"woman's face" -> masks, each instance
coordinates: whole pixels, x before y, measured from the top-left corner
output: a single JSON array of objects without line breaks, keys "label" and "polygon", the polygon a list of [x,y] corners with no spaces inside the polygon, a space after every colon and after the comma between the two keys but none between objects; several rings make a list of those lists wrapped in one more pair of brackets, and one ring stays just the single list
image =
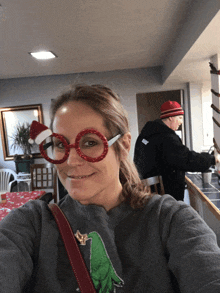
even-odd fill
[{"label": "woman's face", "polygon": [[[103,206],[108,210],[120,202],[119,195],[122,189],[119,179],[119,160],[116,156],[112,145],[108,150],[108,154],[102,161],[94,163],[88,162],[83,159],[79,156],[74,148],[70,149],[69,157],[64,163],[56,165],[59,178],[71,197],[83,204],[94,204]],[[86,105],[80,102],[71,101],[62,106],[56,113],[53,125],[53,132],[63,135],[69,144],[73,144],[78,133],[87,128],[93,128],[103,134],[108,140],[111,138],[104,124],[102,116]]]}]

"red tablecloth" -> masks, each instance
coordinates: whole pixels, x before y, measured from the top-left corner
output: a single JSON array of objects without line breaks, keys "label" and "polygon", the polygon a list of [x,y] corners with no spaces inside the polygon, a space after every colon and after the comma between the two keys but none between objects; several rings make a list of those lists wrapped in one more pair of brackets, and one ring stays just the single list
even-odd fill
[{"label": "red tablecloth", "polygon": [[29,192],[7,192],[6,195],[6,203],[0,203],[0,222],[12,209],[17,208],[21,206],[30,200],[34,200],[40,198],[44,193],[45,195],[45,191],[33,191]]}]

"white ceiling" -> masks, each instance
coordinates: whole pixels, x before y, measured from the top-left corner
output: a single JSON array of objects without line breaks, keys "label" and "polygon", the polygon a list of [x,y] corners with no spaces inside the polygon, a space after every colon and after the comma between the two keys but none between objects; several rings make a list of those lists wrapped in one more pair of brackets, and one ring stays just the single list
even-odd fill
[{"label": "white ceiling", "polygon": [[[33,76],[87,72],[163,66],[179,34],[181,28],[190,13],[192,3],[199,0],[72,0],[0,0],[0,79]],[[210,56],[220,52],[220,13],[218,12],[188,52],[176,66],[168,78],[169,81],[202,82],[210,78],[208,63]],[[38,61],[32,58],[28,52],[42,50],[52,50],[59,58],[46,61]],[[208,0],[213,2],[216,0]]]},{"label": "white ceiling", "polygon": [[168,80],[174,82],[176,81],[187,82],[189,81],[203,83],[205,86],[207,83],[211,83],[209,61],[210,63],[210,58],[217,54],[220,56],[220,10],[200,36],[191,48],[186,54],[182,60],[176,68],[169,77]]}]

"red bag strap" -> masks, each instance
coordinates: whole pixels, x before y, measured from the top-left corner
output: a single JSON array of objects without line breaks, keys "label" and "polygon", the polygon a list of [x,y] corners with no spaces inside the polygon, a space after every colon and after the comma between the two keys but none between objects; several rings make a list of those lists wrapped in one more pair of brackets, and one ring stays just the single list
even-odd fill
[{"label": "red bag strap", "polygon": [[84,260],[82,256],[73,232],[68,221],[65,216],[61,209],[59,208],[57,204],[49,204],[49,207],[53,214],[59,229],[61,235],[70,261],[73,271],[78,283],[80,290],[81,293],[95,293],[96,291],[95,289],[89,273],[85,264]]}]

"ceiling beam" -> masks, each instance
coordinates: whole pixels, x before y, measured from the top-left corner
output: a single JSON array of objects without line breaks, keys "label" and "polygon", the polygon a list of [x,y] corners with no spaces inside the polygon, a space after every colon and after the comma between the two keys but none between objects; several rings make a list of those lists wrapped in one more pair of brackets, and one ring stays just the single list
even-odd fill
[{"label": "ceiling beam", "polygon": [[162,70],[162,83],[164,83],[177,66],[199,37],[211,21],[213,19],[220,9],[220,0],[194,0],[188,10],[186,16],[185,21],[178,31],[175,43],[172,46],[169,51],[169,54],[166,59],[163,65]]}]

